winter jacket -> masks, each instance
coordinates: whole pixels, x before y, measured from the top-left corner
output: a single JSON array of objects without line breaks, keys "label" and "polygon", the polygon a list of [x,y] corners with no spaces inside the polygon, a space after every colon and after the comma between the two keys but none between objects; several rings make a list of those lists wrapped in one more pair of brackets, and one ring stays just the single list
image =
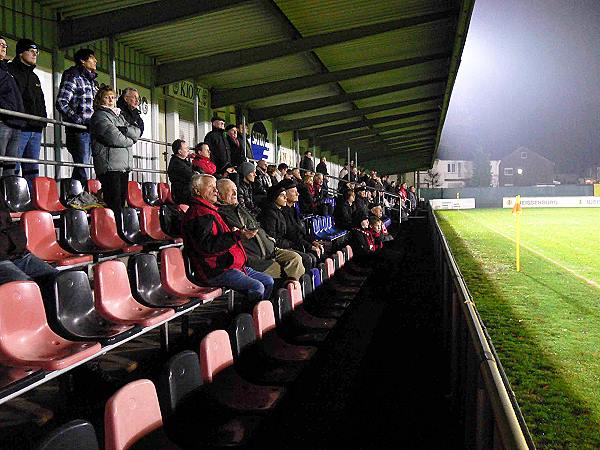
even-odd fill
[{"label": "winter jacket", "polygon": [[94,168],[97,175],[102,175],[108,172],[125,172],[130,171],[133,167],[133,156],[132,147],[140,136],[140,129],[129,124],[117,108],[117,113],[108,107],[99,107],[94,113],[90,122],[90,130],[92,141],[92,152]]},{"label": "winter jacket", "polygon": [[213,128],[213,130],[206,134],[204,141],[208,144],[211,151],[211,160],[214,162],[218,172],[221,173],[223,168],[227,163],[231,163],[231,151],[224,130]]},{"label": "winter jacket", "polygon": [[371,229],[355,228],[351,230],[351,245],[354,252],[358,255],[366,255],[379,249],[383,246],[380,235],[375,233]]},{"label": "winter jacket", "polygon": [[243,162],[247,161],[247,159],[244,155],[243,143],[241,139],[238,137],[237,141],[233,140],[229,135],[226,135],[226,141],[230,148],[230,152],[231,164],[236,167],[237,167]]},{"label": "winter jacket", "polygon": [[190,161],[187,159],[183,159],[176,155],[173,155],[169,163],[167,171],[171,187],[172,196],[175,203],[184,204],[189,204],[191,197],[191,179],[195,172]]},{"label": "winter jacket", "polygon": [[316,172],[325,175],[329,175],[326,163],[322,162],[318,162],[320,163],[316,166]]},{"label": "winter jacket", "polygon": [[312,243],[310,241],[310,236],[307,235],[306,229],[298,214],[297,210],[294,207],[286,206],[281,209],[286,222],[286,238],[293,242],[292,248],[301,251],[307,251],[312,247]]},{"label": "winter jacket", "polygon": [[300,165],[300,169],[303,169],[307,171],[315,172],[315,168],[314,159],[304,156],[301,161]]},{"label": "winter jacket", "polygon": [[216,171],[216,165],[208,157],[200,156],[196,156],[192,161],[192,165],[194,169],[200,173],[211,174],[209,175],[214,175]]},{"label": "winter jacket", "polygon": [[140,110],[136,108],[132,110],[126,102],[121,94],[117,102],[117,107],[121,108],[121,113],[128,123],[137,127],[140,129],[140,135],[142,135],[144,131],[144,122],[141,116]]},{"label": "winter jacket", "polygon": [[[18,85],[15,79],[8,71],[8,66],[6,61],[0,61],[0,108],[23,113],[25,112],[22,97],[20,94]],[[21,129],[25,125],[26,121],[13,117],[4,115],[0,115],[0,121],[5,124],[13,128]]]},{"label": "winter jacket", "polygon": [[353,205],[354,209],[353,214],[353,224],[356,225],[362,220],[366,218],[370,215],[370,211],[368,207],[367,199],[363,198],[359,195],[356,195],[355,201]]},{"label": "winter jacket", "polygon": [[183,218],[182,229],[184,244],[190,258],[195,277],[201,282],[205,282],[229,270],[237,269],[244,272],[247,259],[246,253],[241,243],[240,233],[232,231],[218,212],[218,207],[199,197],[193,197],[190,203],[190,207]]},{"label": "winter jacket", "polygon": [[350,230],[353,226],[354,206],[349,204],[348,201],[339,201],[336,205],[334,212],[334,216],[336,228],[347,230]]},{"label": "winter jacket", "polygon": [[55,105],[56,109],[61,113],[63,120],[73,123],[87,125],[90,121],[94,112],[93,101],[98,89],[96,80],[97,74],[90,71],[81,66],[72,66],[63,73]]},{"label": "winter jacket", "polygon": [[268,202],[263,208],[259,216],[260,224],[267,234],[275,239],[275,244],[277,248],[288,249],[294,248],[294,242],[289,239],[285,218],[282,211],[283,208],[279,208],[272,202]]},{"label": "winter jacket", "polygon": [[21,257],[27,252],[26,247],[27,239],[24,231],[20,224],[20,223],[12,221],[8,208],[4,204],[3,200],[0,209],[0,261],[9,260],[13,260]]},{"label": "winter jacket", "polygon": [[260,212],[260,208],[257,207],[254,200],[254,189],[253,184],[250,184],[243,180],[239,183],[238,190],[238,202],[256,218]]},{"label": "winter jacket", "polygon": [[[42,117],[47,117],[44,96],[41,86],[41,82],[34,71],[35,66],[30,66],[24,63],[16,56],[11,62],[7,64],[8,72],[12,74],[18,86],[23,102],[25,113]],[[46,122],[28,121],[23,128],[24,131],[32,131],[39,132],[46,127]]]},{"label": "winter jacket", "polygon": [[299,199],[298,203],[300,208],[301,213],[304,215],[312,214],[313,212],[312,208],[313,204],[313,199],[308,187],[305,183],[297,180],[298,182],[297,186],[297,190],[299,195]]},{"label": "winter jacket", "polygon": [[258,165],[256,168],[255,191],[255,193],[261,192],[259,193],[266,195],[267,190],[272,186],[272,182],[271,178],[267,172],[262,170]]},{"label": "winter jacket", "polygon": [[[244,248],[247,254],[248,260],[247,265],[259,271],[263,271],[270,267],[274,261],[275,253],[275,241],[268,237],[264,229],[259,227],[256,236],[251,239],[241,241]],[[245,227],[254,228],[258,226],[256,219],[243,206],[239,205],[219,205],[218,211],[230,228],[236,227],[240,229]]]}]

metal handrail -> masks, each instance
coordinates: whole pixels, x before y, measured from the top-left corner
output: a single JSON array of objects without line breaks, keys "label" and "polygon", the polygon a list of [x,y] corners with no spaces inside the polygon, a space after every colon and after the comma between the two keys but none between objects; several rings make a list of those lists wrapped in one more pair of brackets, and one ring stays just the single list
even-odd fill
[{"label": "metal handrail", "polygon": [[[462,316],[465,322],[479,361],[479,370],[492,411],[495,425],[500,435],[503,448],[527,449],[536,448],[502,365],[477,309],[463,276],[458,266],[445,236],[430,205],[427,206],[433,232],[433,238],[439,258],[440,270],[440,280],[445,280],[448,275],[453,287],[450,297],[442,299],[446,302],[451,301],[461,306],[463,312]],[[452,327],[458,326],[453,322]],[[455,339],[454,329],[452,335]]]}]

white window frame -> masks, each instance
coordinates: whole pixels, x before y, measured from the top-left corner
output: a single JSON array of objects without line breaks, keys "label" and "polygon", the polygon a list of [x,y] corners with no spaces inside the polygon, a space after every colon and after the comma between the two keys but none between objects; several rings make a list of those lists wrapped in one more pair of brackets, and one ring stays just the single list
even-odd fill
[{"label": "white window frame", "polygon": [[504,176],[513,176],[514,174],[514,170],[511,166],[511,168],[504,168],[503,171]]},{"label": "white window frame", "polygon": [[521,152],[521,159],[527,159],[527,156],[528,158],[527,152]]}]

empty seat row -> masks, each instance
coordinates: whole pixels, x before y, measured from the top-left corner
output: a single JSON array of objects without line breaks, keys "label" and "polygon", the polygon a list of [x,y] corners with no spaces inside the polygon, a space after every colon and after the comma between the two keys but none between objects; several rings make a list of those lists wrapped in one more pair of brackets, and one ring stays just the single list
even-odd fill
[{"label": "empty seat row", "polygon": [[311,218],[311,225],[313,234],[318,238],[324,240],[332,241],[339,238],[346,236],[348,232],[345,230],[339,230],[335,228],[334,224],[334,220],[332,216],[315,216]]}]

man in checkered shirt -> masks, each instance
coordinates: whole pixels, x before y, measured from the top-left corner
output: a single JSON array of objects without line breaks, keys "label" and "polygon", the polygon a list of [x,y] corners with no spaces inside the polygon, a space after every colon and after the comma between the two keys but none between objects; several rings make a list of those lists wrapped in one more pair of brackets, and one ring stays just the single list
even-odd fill
[{"label": "man in checkered shirt", "polygon": [[[97,60],[92,49],[79,49],[74,56],[75,64],[63,73],[55,106],[61,114],[64,121],[87,126],[93,113],[93,101],[99,86],[95,80],[97,76],[96,71]],[[66,143],[67,149],[72,156],[74,162],[90,164],[90,135],[88,131],[66,127]],[[78,179],[85,187],[88,177],[87,168],[75,167],[72,174],[72,179]]]}]

